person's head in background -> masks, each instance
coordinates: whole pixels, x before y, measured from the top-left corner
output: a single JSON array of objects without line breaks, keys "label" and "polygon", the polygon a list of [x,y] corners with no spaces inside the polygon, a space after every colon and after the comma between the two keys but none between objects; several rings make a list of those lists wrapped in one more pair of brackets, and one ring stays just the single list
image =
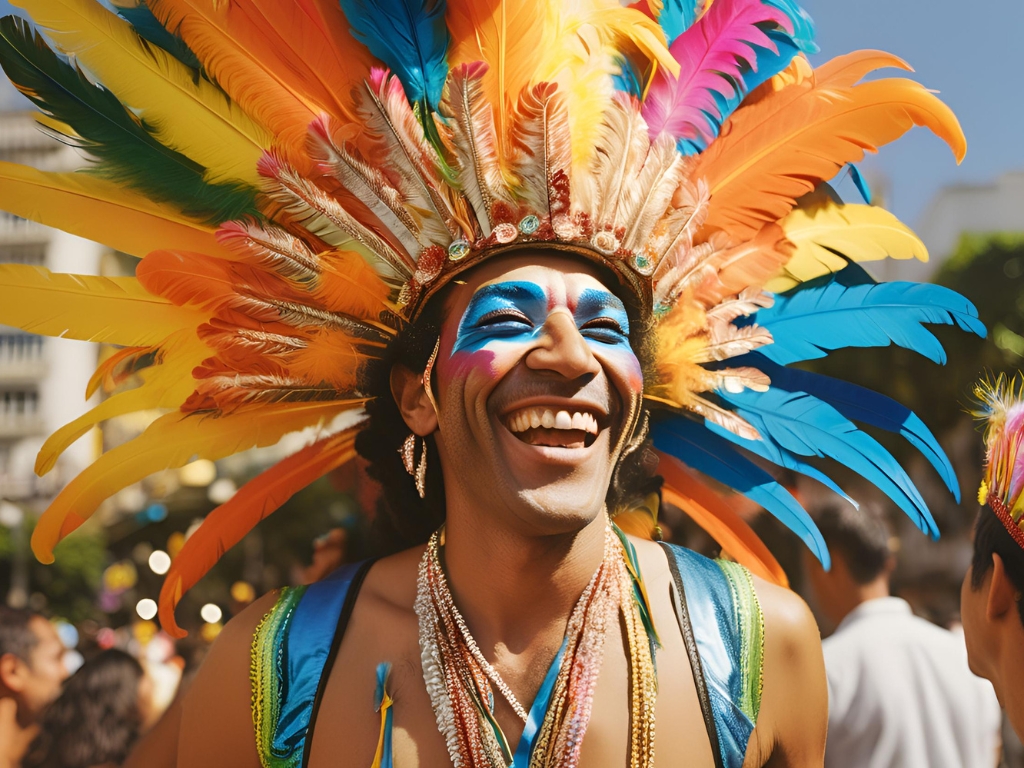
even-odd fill
[{"label": "person's head in background", "polygon": [[1011,535],[1003,523],[989,507],[983,506],[979,513],[975,528],[972,564],[965,577],[961,593],[961,610],[970,667],[974,673],[991,681],[1015,731],[1024,737],[1024,549]]},{"label": "person's head in background", "polygon": [[809,552],[804,553],[805,572],[817,607],[834,626],[839,624],[848,614],[865,601],[890,596],[890,579],[895,566],[894,537],[878,509],[863,505],[858,510],[850,504],[838,500],[824,506],[813,515],[831,554],[832,566],[827,572]]},{"label": "person's head in background", "polygon": [[118,650],[108,650],[87,661],[65,684],[63,693],[47,710],[41,721],[41,731],[23,764],[23,768],[93,768],[97,766],[116,766],[122,764],[150,718],[152,685],[139,662],[128,654]]},{"label": "person's head in background", "polygon": [[0,699],[9,699],[16,703],[18,724],[24,729],[36,721],[48,705],[58,697],[67,674],[64,662],[65,648],[53,626],[41,615],[25,610],[0,606]]},{"label": "person's head in background", "polygon": [[983,481],[979,493],[980,508],[975,528],[972,562],[961,588],[961,611],[971,670],[990,680],[1016,732],[1024,736],[1024,383],[1001,377],[993,383],[981,382],[975,391],[981,406],[975,415],[986,420],[986,455]]}]

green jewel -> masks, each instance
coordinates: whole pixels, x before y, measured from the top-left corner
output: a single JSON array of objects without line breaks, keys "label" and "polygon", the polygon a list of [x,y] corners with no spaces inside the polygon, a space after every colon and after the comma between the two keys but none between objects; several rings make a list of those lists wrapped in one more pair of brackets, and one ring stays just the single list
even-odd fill
[{"label": "green jewel", "polygon": [[636,255],[633,259],[634,267],[641,272],[645,272],[650,269],[651,263],[649,258],[644,255]]},{"label": "green jewel", "polygon": [[449,258],[453,261],[458,261],[467,256],[470,251],[471,247],[469,242],[463,239],[454,240],[449,246],[448,251]]},{"label": "green jewel", "polygon": [[524,217],[519,223],[518,228],[521,233],[525,235],[532,235],[540,228],[540,219],[535,215],[530,214]]}]

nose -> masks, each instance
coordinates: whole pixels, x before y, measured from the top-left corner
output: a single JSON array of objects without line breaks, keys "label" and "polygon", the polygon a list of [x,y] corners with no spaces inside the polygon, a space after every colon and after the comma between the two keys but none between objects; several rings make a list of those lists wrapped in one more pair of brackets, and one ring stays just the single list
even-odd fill
[{"label": "nose", "polygon": [[529,368],[539,371],[550,371],[570,380],[575,380],[585,376],[588,380],[600,372],[600,364],[576,326],[575,321],[568,313],[555,311],[547,318],[539,345],[528,354],[525,361]]}]

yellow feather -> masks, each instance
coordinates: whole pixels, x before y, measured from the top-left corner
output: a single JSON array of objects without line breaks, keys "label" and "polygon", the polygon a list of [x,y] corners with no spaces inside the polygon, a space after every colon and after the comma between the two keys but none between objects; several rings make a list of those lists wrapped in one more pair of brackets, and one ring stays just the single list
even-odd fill
[{"label": "yellow feather", "polygon": [[41,267],[17,264],[2,264],[0,268],[0,323],[43,335],[104,342],[128,346],[142,346],[159,343],[173,333],[185,327],[195,327],[207,317],[192,309],[175,306],[165,299],[148,294],[136,278],[112,278],[56,273]]},{"label": "yellow feather", "polygon": [[927,248],[911,229],[902,223],[890,211],[870,205],[839,205],[829,199],[825,204],[809,208],[796,208],[781,223],[787,239],[796,246],[796,250],[781,272],[766,285],[767,290],[778,293],[798,284],[841,269],[847,265],[833,250],[857,262],[873,261],[887,258],[928,260]]},{"label": "yellow feather", "polygon": [[34,471],[41,476],[50,471],[61,454],[74,442],[94,426],[108,419],[142,410],[178,408],[194,390],[195,383],[192,377],[192,370],[211,354],[211,350],[197,338],[193,329],[180,331],[163,346],[160,363],[143,370],[139,375],[143,383],[136,388],[114,394],[78,418],[54,432],[39,450]]},{"label": "yellow feather", "polygon": [[169,248],[200,252],[221,258],[230,258],[229,254],[216,240],[213,228],[188,219],[171,207],[155,203],[114,182],[79,173],[49,173],[13,163],[0,162],[0,209],[31,220],[101,243],[112,248],[141,258],[154,250]]},{"label": "yellow feather", "polygon": [[133,108],[154,125],[159,139],[208,169],[207,180],[237,179],[253,184],[257,182],[256,163],[263,149],[270,147],[270,135],[256,124],[216,86],[204,78],[195,79],[191,70],[165,51],[142,41],[129,24],[93,0],[16,0],[16,4],[24,8],[62,51],[74,56],[127,106]]},{"label": "yellow feather", "polygon": [[249,448],[272,445],[287,433],[324,424],[345,411],[363,405],[364,400],[323,402],[268,404],[239,409],[231,414],[217,417],[200,414],[169,413],[153,422],[142,435],[107,452],[66,486],[40,518],[32,536],[32,550],[42,563],[53,563],[53,549],[61,539],[84,523],[105,499],[122,489],[158,471],[183,465],[197,458],[216,460]]}]

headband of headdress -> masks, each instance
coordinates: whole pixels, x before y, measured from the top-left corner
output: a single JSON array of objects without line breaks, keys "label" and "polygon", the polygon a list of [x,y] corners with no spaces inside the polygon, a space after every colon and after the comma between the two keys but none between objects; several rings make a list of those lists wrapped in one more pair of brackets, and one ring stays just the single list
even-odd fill
[{"label": "headband of headdress", "polygon": [[984,475],[979,491],[979,503],[988,506],[997,516],[1017,543],[1024,548],[1024,380],[1018,381],[1001,375],[992,385],[984,381],[976,387],[975,394],[983,407],[975,414],[986,420],[986,455]]},{"label": "headband of headdress", "polygon": [[815,50],[811,20],[790,0],[642,0],[629,8],[609,0],[116,0],[113,12],[95,0],[15,0],[35,21],[0,19],[0,65],[42,112],[39,121],[94,160],[82,173],[52,173],[0,163],[0,207],[141,258],[135,277],[106,279],[15,265],[0,266],[0,322],[37,332],[122,346],[101,364],[88,388],[109,397],[49,438],[38,457],[37,472],[48,472],[68,445],[103,420],[144,409],[164,412],[140,436],[105,453],[65,487],[40,519],[31,543],[42,561],[110,495],[154,472],[202,457],[213,461],[305,428],[320,428],[320,438],[257,477],[208,517],[172,564],[161,598],[161,622],[173,633],[175,604],[224,552],[293,493],[354,457],[354,435],[365,424],[359,371],[455,274],[496,254],[538,244],[579,254],[609,267],[657,325],[657,374],[645,385],[666,499],[684,508],[732,554],[762,576],[784,580],[777,563],[738,514],[691,469],[748,496],[794,529],[826,564],[825,543],[802,507],[752,456],[840,488],[806,459],[825,456],[853,469],[882,489],[928,533],[938,533],[924,500],[900,465],[855,422],[901,433],[926,455],[955,495],[953,469],[926,426],[902,405],[854,385],[787,366],[843,347],[903,345],[942,363],[943,350],[922,324],[945,322],[983,335],[974,306],[946,288],[906,283],[877,284],[857,263],[885,257],[926,259],[925,246],[889,213],[874,206],[839,202],[825,183],[883,145],[918,124],[934,130],[962,159],[966,144],[954,115],[930,91],[904,78],[862,80],[880,67],[909,68],[893,55],[863,50],[811,69],[804,54]]}]

